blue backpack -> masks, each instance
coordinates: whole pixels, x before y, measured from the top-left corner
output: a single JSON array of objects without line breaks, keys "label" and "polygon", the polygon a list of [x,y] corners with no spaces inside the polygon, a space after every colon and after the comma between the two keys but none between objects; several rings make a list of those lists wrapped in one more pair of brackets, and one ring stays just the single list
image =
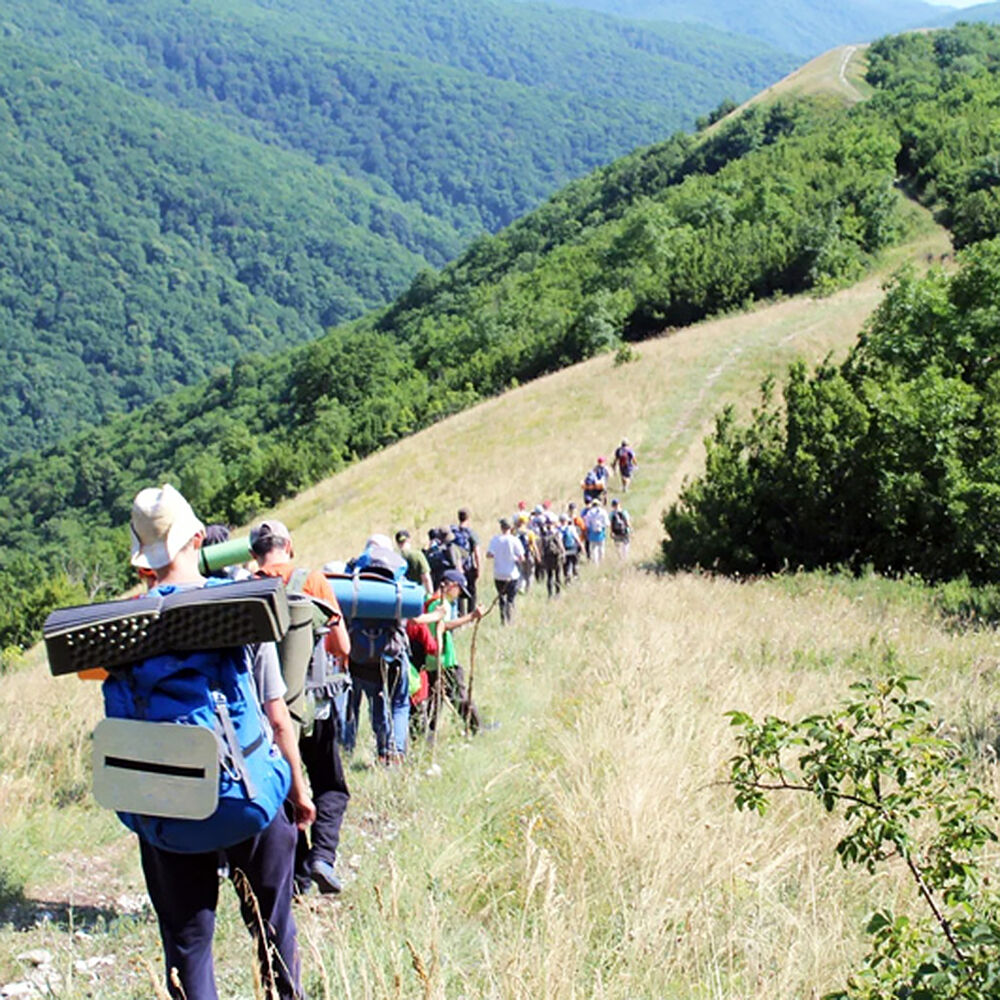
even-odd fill
[{"label": "blue backpack", "polygon": [[579,549],[579,545],[576,537],[572,529],[567,525],[562,528],[562,534],[565,551],[569,554],[576,553]]},{"label": "blue backpack", "polygon": [[219,850],[241,842],[266,829],[282,806],[291,786],[290,766],[274,743],[258,702],[251,668],[251,651],[246,647],[156,656],[112,673],[102,684],[107,718],[178,724],[205,728],[215,735],[219,754],[218,802],[214,812],[202,820],[118,811],[121,821],[148,843],[171,852],[190,853]]},{"label": "blue backpack", "polygon": [[[352,615],[350,601],[341,603],[351,643],[350,668],[361,675],[372,677],[373,669],[385,663],[399,662],[408,656],[408,642],[402,621],[403,591],[418,589],[422,596],[423,590],[405,578],[406,561],[396,553],[379,547],[372,547],[348,564],[348,570],[353,573],[353,582],[359,586],[373,583],[389,593],[384,615],[376,616]],[[394,604],[399,615],[392,612]],[[386,589],[386,584],[396,585]]]},{"label": "blue backpack", "polygon": [[472,531],[464,526],[452,525],[451,530],[454,543],[461,552],[461,566],[458,567],[468,576],[475,574],[474,546]]}]

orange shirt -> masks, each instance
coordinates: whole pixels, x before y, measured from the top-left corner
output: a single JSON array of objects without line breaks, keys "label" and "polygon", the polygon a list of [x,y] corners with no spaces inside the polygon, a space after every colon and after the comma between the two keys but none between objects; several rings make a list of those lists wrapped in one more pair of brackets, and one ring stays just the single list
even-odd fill
[{"label": "orange shirt", "polygon": [[[302,592],[323,601],[340,613],[340,606],[327,579],[321,570],[313,570],[308,575],[302,587]],[[295,571],[295,565],[290,561],[271,563],[257,571],[258,576],[280,577],[286,585]],[[335,631],[331,629],[327,634],[325,644],[328,652],[337,655]]]}]

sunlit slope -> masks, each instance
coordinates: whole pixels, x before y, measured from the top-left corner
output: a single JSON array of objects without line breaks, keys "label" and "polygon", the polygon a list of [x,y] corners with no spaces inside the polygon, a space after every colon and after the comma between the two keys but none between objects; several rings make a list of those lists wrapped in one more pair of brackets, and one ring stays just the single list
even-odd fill
[{"label": "sunlit slope", "polygon": [[745,108],[754,105],[768,106],[779,100],[807,97],[824,98],[836,103],[851,105],[867,98],[874,91],[865,81],[867,45],[852,45],[839,46],[820,55],[801,66],[774,84],[752,97],[731,114],[737,114]]},{"label": "sunlit slope", "polygon": [[[341,851],[348,905],[311,904],[298,909],[309,995],[483,997],[655,996],[753,998],[806,995],[805,983],[831,988],[853,954],[868,891],[866,880],[843,876],[803,809],[783,809],[774,828],[734,815],[725,789],[711,788],[732,752],[722,712],[734,706],[766,711],[821,704],[853,679],[858,654],[889,636],[944,680],[944,672],[989,655],[989,636],[960,641],[887,608],[832,594],[790,594],[691,577],[661,579],[636,568],[660,541],[659,515],[687,472],[698,471],[703,434],[724,402],[751,407],[760,378],[799,357],[811,362],[844,352],[879,299],[886,273],[907,258],[922,266],[950,249],[946,234],[926,224],[923,236],[885,261],[880,274],[825,299],[799,297],[684,329],[637,346],[637,360],[616,367],[606,355],[485,402],[359,463],[274,511],[292,528],[302,565],[353,555],[370,532],[447,523],[466,504],[483,535],[520,500],[573,499],[585,468],[627,434],[642,462],[627,503],[638,525],[633,566],[587,567],[574,594],[554,603],[536,591],[521,602],[517,627],[503,632],[492,615],[480,629],[475,687],[484,715],[502,726],[467,745],[450,719],[435,755],[418,745],[404,775],[351,768],[353,798]],[[133,840],[89,795],[89,734],[100,713],[97,686],[49,677],[40,650],[0,685],[5,735],[0,751],[0,984],[14,978],[14,955],[42,944],[63,958],[113,953],[120,963],[96,994],[115,1000],[142,993],[160,960],[156,927],[148,914],[115,924],[144,893]],[[216,952],[223,995],[251,995],[247,945],[230,893],[225,893]],[[108,914],[82,945],[68,925],[32,924],[32,914],[60,902]],[[31,929],[2,928],[15,912]],[[420,957],[423,979],[401,941]],[[468,665],[469,632],[458,644]]]},{"label": "sunlit slope", "polygon": [[679,330],[635,346],[636,360],[618,366],[608,354],[530,383],[451,418],[360,462],[299,495],[275,511],[294,529],[299,551],[311,563],[351,553],[371,532],[406,527],[419,530],[453,521],[457,505],[469,506],[482,531],[492,531],[495,518],[511,512],[520,498],[535,503],[546,497],[561,505],[578,497],[577,483],[599,454],[609,457],[623,435],[636,447],[641,464],[627,502],[639,525],[638,545],[650,553],[658,541],[658,516],[677,490],[682,476],[695,468],[711,419],[726,401],[751,406],[763,375],[782,372],[795,357],[817,361],[830,352],[845,352],[880,297],[887,269],[909,258],[921,263],[950,251],[947,235],[927,221],[923,235],[887,258],[884,267],[859,284],[824,299],[801,296]]}]

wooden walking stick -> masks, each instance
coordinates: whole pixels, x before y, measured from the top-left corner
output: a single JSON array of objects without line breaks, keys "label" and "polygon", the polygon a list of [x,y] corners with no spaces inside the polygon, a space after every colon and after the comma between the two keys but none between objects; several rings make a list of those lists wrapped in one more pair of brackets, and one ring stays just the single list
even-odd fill
[{"label": "wooden walking stick", "polygon": [[469,708],[465,718],[465,736],[469,735],[474,676],[475,670],[477,640],[479,627],[483,619],[489,615],[495,608],[500,598],[499,592],[482,616],[475,622],[470,647],[469,675],[467,689],[467,701]]}]

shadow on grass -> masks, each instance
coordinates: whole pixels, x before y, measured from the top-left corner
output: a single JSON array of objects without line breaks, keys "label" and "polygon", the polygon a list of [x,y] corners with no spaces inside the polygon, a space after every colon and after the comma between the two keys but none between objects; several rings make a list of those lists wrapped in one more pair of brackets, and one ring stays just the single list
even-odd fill
[{"label": "shadow on grass", "polygon": [[123,918],[132,919],[137,915],[130,911],[121,911],[109,906],[87,905],[76,905],[60,900],[49,901],[29,898],[24,895],[22,886],[13,883],[4,872],[0,869],[0,926],[8,926],[18,931],[27,931],[42,925],[66,931],[84,930],[89,931],[105,929]]}]

